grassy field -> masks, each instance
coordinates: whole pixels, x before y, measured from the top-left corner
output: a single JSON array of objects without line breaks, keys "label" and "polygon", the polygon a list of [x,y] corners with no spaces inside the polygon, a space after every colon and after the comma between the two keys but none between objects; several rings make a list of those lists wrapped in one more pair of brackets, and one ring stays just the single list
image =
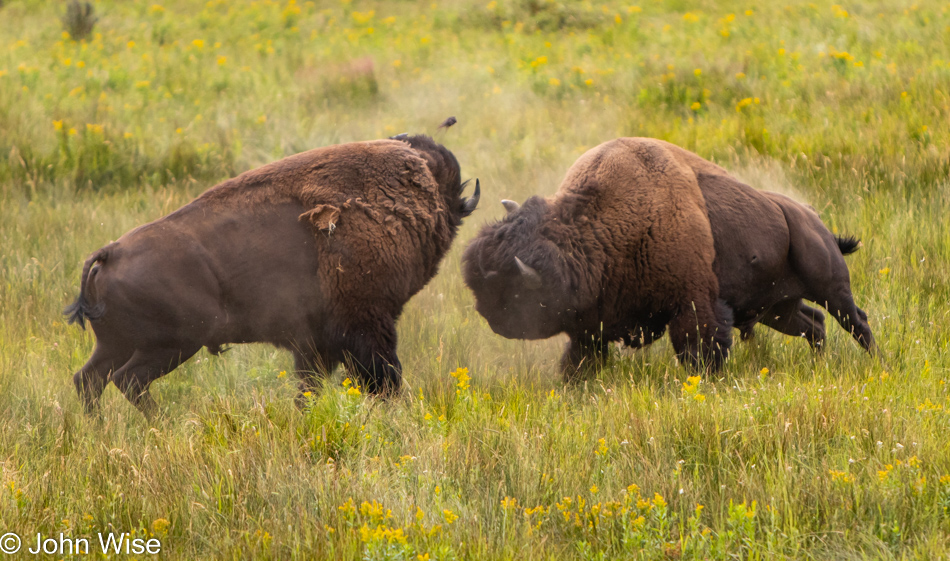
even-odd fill
[{"label": "grassy field", "polygon": [[[160,538],[162,559],[934,559],[950,557],[950,169],[950,9],[945,2],[817,4],[664,0],[594,3],[539,0],[430,2],[98,1],[94,33],[78,43],[62,33],[63,3],[7,0],[0,9],[0,533],[82,537],[112,531]],[[456,153],[465,176],[482,180],[482,206],[465,224],[438,277],[410,302],[398,326],[407,391],[388,403],[365,397],[338,374],[301,414],[295,407],[291,356],[266,346],[246,345],[216,358],[205,352],[152,386],[164,414],[149,423],[112,387],[104,395],[102,419],[84,418],[70,378],[92,351],[94,336],[64,323],[60,310],[77,295],[81,263],[89,253],[137,225],[158,218],[224,178],[295,152],[335,143],[378,138],[402,132],[430,133]],[[725,369],[715,377],[689,378],[665,340],[641,352],[614,350],[612,366],[579,387],[563,386],[555,369],[564,340],[517,342],[496,337],[477,313],[459,272],[460,252],[482,224],[503,215],[498,199],[553,193],[568,166],[585,150],[617,136],[655,136],[681,145],[725,166],[758,188],[783,191],[814,205],[831,229],[863,238],[864,248],[848,259],[857,303],[867,311],[881,351],[870,358],[833,323],[824,356],[814,356],[806,343],[759,327],[754,341],[737,343]],[[437,134],[438,123],[451,114],[460,124]]]}]

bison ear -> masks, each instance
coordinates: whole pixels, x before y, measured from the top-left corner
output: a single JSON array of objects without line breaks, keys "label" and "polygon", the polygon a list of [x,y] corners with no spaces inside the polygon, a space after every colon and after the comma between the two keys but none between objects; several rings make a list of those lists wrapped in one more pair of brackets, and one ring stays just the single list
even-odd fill
[{"label": "bison ear", "polygon": [[319,230],[325,230],[329,233],[333,232],[337,226],[340,215],[340,210],[336,207],[328,204],[316,205],[313,209],[300,215],[297,220],[307,220]]}]

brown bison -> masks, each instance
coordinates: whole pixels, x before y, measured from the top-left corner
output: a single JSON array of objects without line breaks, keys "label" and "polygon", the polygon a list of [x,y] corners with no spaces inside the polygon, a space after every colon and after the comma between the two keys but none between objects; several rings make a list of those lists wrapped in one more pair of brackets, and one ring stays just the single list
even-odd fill
[{"label": "brown bison", "polygon": [[217,185],[177,211],[131,231],[96,252],[84,263],[79,297],[65,312],[73,323],[89,320],[98,341],[91,357],[73,378],[87,412],[94,411],[105,386],[110,380],[147,416],[156,406],[148,391],[150,384],[204,347],[216,354],[229,343],[266,342],[292,351],[303,392],[342,362],[370,393],[393,393],[401,384],[401,366],[396,354],[396,322],[406,302],[432,279],[462,220],[476,208],[480,191],[477,181],[473,198],[463,199],[459,165],[452,153],[426,136],[400,136],[393,139],[345,144],[311,150],[264,166]]},{"label": "brown bison", "polygon": [[622,341],[636,348],[651,343],[669,327],[672,343],[681,361],[718,369],[731,344],[731,325],[736,325],[747,338],[758,321],[790,335],[803,335],[818,349],[824,340],[823,314],[801,302],[805,298],[822,304],[868,350],[873,340],[865,315],[853,302],[848,272],[842,256],[857,248],[855,239],[836,239],[810,209],[779,194],[759,192],[735,180],[725,170],[677,146],[656,139],[624,138],[605,143],[585,153],[569,170],[556,195],[547,199],[532,197],[522,205],[503,200],[508,212],[505,220],[486,226],[464,252],[463,276],[476,297],[476,307],[496,333],[510,338],[539,339],[566,332],[570,338],[561,369],[569,380],[585,365],[598,366],[606,358],[609,341]]}]

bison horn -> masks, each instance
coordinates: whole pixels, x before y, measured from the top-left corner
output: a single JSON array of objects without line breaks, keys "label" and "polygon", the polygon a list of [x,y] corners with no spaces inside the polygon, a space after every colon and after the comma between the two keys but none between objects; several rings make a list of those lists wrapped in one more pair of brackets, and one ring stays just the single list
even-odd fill
[{"label": "bison horn", "polygon": [[462,205],[462,209],[461,216],[465,217],[471,214],[476,209],[480,196],[480,183],[478,179],[476,179],[476,183],[475,190],[472,197],[463,200]]},{"label": "bison horn", "polygon": [[520,204],[514,201],[505,199],[501,201],[501,203],[509,214],[514,212],[520,209]]},{"label": "bison horn", "polygon": [[542,284],[542,279],[539,273],[531,267],[526,265],[516,256],[515,261],[521,273],[527,288],[534,290],[540,288]]},{"label": "bison horn", "polygon": [[389,137],[390,139],[395,140],[403,140],[407,139],[409,135],[408,132],[404,132],[394,136]]}]

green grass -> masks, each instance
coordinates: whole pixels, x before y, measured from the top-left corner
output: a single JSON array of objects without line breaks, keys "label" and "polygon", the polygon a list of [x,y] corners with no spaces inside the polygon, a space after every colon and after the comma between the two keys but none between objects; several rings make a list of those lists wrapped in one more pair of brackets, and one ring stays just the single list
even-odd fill
[{"label": "green grass", "polygon": [[[87,43],[62,37],[61,3],[9,1],[0,9],[0,523],[0,533],[88,536],[113,529],[160,537],[163,558],[380,559],[775,559],[930,559],[950,557],[950,330],[950,129],[950,13],[944,4],[756,5],[671,0],[640,3],[460,2],[194,3],[175,0],[154,8],[151,2],[96,2],[99,22]],[[88,254],[126,231],[175,209],[218,180],[291,153],[333,143],[377,138],[405,131],[431,133],[450,114],[460,123],[436,137],[457,154],[465,176],[481,178],[483,207],[466,222],[438,277],[409,304],[398,326],[407,391],[387,403],[349,392],[338,374],[302,414],[295,409],[291,357],[270,347],[248,344],[216,358],[204,352],[152,386],[164,414],[151,424],[109,387],[100,420],[84,418],[70,378],[90,354],[95,337],[63,322],[61,311],[77,294],[80,266]],[[815,206],[831,229],[863,238],[864,248],[848,259],[856,301],[867,311],[881,351],[872,359],[832,323],[826,353],[816,358],[805,343],[759,327],[754,341],[737,344],[724,371],[698,382],[677,365],[666,339],[643,352],[614,351],[612,365],[582,386],[565,387],[555,372],[563,341],[517,342],[495,336],[475,311],[458,269],[461,251],[482,224],[503,214],[499,199],[552,193],[574,158],[601,141],[634,135],[662,137],[714,160],[761,189],[782,190]]]}]

